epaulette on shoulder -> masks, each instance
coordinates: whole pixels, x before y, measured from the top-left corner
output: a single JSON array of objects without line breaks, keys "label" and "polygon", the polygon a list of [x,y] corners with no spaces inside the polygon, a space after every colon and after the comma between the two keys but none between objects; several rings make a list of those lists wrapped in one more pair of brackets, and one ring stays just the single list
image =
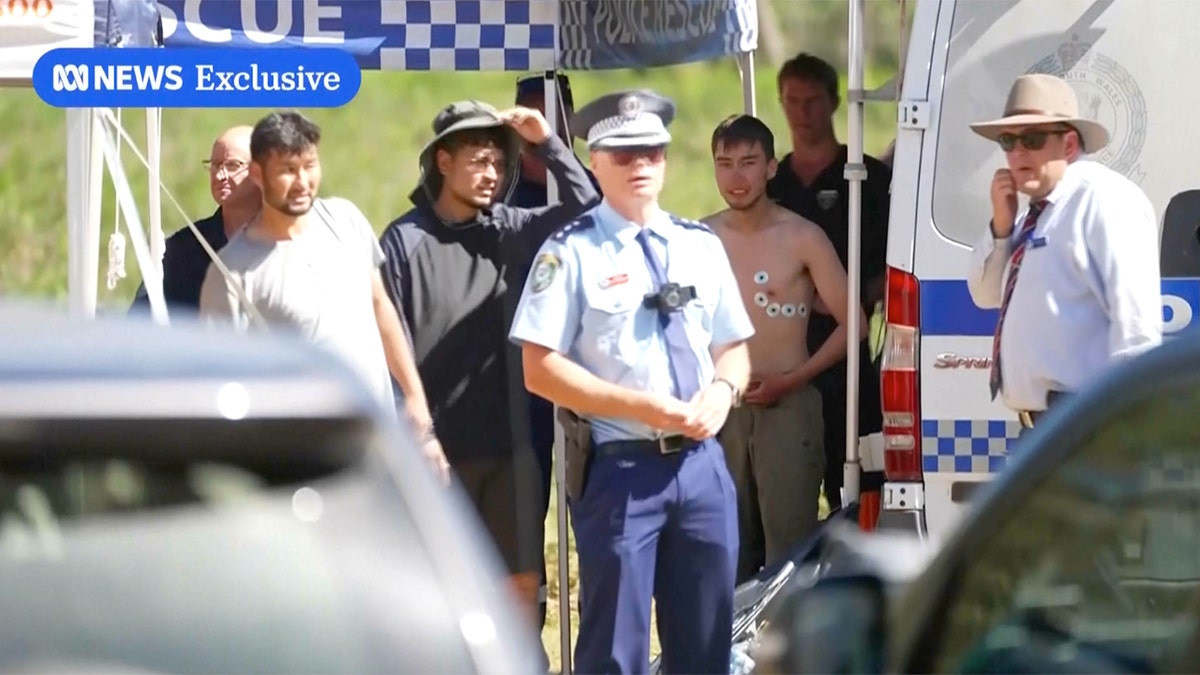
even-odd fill
[{"label": "epaulette on shoulder", "polygon": [[715,232],[708,226],[703,223],[673,215],[670,216],[673,223],[685,228],[704,232],[715,236]]},{"label": "epaulette on shoulder", "polygon": [[595,219],[589,214],[586,214],[569,223],[558,230],[551,237],[554,241],[563,242],[571,235],[586,231],[594,227],[596,223]]}]

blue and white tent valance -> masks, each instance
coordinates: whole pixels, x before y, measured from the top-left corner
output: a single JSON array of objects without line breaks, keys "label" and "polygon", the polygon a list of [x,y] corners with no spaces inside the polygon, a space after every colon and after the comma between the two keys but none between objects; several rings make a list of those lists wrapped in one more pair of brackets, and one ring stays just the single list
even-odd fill
[{"label": "blue and white tent valance", "polygon": [[334,46],[353,53],[363,70],[392,70],[529,71],[553,69],[590,70],[662,66],[714,59],[755,50],[757,43],[757,17],[755,0],[159,0],[166,46],[262,46]]}]

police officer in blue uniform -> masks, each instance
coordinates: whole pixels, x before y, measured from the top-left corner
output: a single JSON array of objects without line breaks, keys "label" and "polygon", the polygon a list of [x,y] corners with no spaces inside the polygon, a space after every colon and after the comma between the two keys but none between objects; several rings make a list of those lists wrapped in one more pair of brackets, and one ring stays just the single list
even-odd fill
[{"label": "police officer in blue uniform", "polygon": [[526,388],[560,406],[567,443],[567,489],[579,558],[582,614],[574,667],[580,673],[642,673],[648,670],[651,597],[656,599],[664,673],[728,673],[731,644],[732,606],[738,542],[735,490],[715,435],[749,381],[749,360],[744,341],[754,332],[721,242],[706,226],[668,214],[659,207],[674,104],[649,90],[607,94],[575,113],[571,131],[586,141],[604,200],[551,237],[541,248],[528,278],[510,335],[522,348]]}]

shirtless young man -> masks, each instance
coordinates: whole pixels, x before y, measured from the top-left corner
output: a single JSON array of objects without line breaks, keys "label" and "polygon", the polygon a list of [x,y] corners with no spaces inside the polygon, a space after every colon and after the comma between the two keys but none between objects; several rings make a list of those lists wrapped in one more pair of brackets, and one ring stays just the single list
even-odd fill
[{"label": "shirtless young man", "polygon": [[[846,357],[847,274],[828,238],[817,225],[772,202],[766,195],[767,183],[777,170],[773,134],[763,122],[746,114],[728,118],[716,128],[712,140],[717,185],[729,208],[704,219],[724,244],[756,332],[748,342],[752,370],[751,383],[744,397],[745,405],[732,411],[719,437],[738,491],[740,543],[738,584],[781,559],[815,529],[824,465],[822,400],[811,380],[819,373]],[[806,343],[808,320],[818,293],[840,325],[816,353],[810,355]],[[866,335],[866,317],[860,313],[860,331]]]}]

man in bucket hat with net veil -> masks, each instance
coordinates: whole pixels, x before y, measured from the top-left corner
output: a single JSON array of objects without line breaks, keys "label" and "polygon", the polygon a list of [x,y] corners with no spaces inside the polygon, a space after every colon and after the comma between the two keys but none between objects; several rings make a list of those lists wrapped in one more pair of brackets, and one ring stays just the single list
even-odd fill
[{"label": "man in bucket hat with net veil", "polygon": [[[999,393],[1027,430],[1061,397],[1084,388],[1113,362],[1135,355],[1161,344],[1163,318],[1161,301],[1157,219],[1149,199],[1137,185],[1120,174],[1084,156],[1107,145],[1110,133],[1099,122],[1080,117],[1075,90],[1061,77],[1031,73],[1015,79],[1001,118],[970,125],[977,134],[1000,145],[1008,165],[995,171],[991,184],[992,218],[973,252],[967,281],[974,301],[980,308],[1000,310],[993,340],[990,386],[993,400]],[[1019,194],[1027,199],[1019,208]]]},{"label": "man in bucket hat with net veil", "polygon": [[[380,241],[387,258],[383,277],[391,299],[406,320],[438,436],[456,478],[476,506],[510,572],[514,589],[535,619],[540,586],[544,530],[540,476],[529,441],[527,402],[519,351],[506,337],[524,282],[522,274],[547,236],[598,203],[598,195],[579,161],[538,111],[518,106],[503,112],[479,101],[460,101],[444,107],[433,120],[433,138],[420,154],[421,179],[410,197],[415,206],[388,226]],[[538,155],[559,187],[560,203],[539,208],[515,208],[502,203],[509,194],[518,173],[522,140]]]}]

